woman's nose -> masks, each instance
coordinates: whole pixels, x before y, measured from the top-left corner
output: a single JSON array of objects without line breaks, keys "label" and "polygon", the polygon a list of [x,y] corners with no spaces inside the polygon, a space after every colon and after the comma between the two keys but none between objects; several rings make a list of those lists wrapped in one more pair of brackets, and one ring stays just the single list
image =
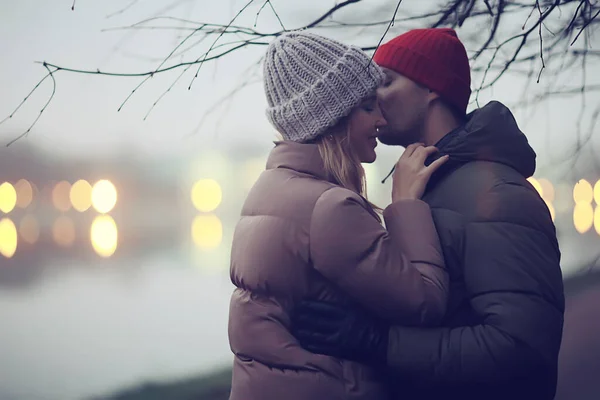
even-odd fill
[{"label": "woman's nose", "polygon": [[375,127],[378,128],[384,127],[387,125],[387,121],[381,112],[380,110],[378,117],[376,121]]}]

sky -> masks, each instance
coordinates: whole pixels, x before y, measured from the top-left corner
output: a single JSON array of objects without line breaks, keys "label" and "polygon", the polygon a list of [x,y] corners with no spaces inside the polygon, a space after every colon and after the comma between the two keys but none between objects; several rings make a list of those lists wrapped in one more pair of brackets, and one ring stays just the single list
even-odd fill
[{"label": "sky", "polygon": [[[223,107],[210,115],[199,130],[198,125],[207,111],[248,75],[247,69],[255,64],[265,50],[265,46],[254,46],[203,66],[191,90],[187,89],[196,68],[192,68],[161,101],[144,122],[144,117],[154,102],[175,80],[180,70],[157,75],[143,85],[117,113],[119,106],[142,79],[71,74],[61,71],[56,74],[57,87],[55,97],[29,135],[14,147],[25,142],[65,156],[70,153],[99,156],[124,148],[152,157],[172,156],[214,146],[248,143],[259,146],[269,146],[276,135],[265,116],[266,103],[259,74],[255,83],[236,95],[227,107]],[[182,32],[163,30],[110,30],[156,16],[168,16],[207,22],[227,23],[247,1],[180,0],[169,2],[154,0],[130,0],[78,1],[71,11],[71,1],[22,0],[17,2],[0,2],[0,87],[4,90],[0,100],[0,118],[7,116],[47,71],[37,61],[46,61],[57,65],[79,69],[125,72],[149,71],[155,68],[181,39]],[[553,167],[553,161],[573,140],[572,131],[578,117],[579,101],[556,101],[548,104],[532,115],[514,110],[518,121],[537,151],[540,168]],[[0,143],[5,144],[28,128],[52,92],[51,80],[46,80],[13,118],[0,126]],[[292,7],[282,0],[272,1],[287,28],[294,28],[313,19],[331,6],[333,1],[307,0]],[[482,96],[483,103],[494,98],[509,104],[518,102],[523,83],[516,79],[503,79],[493,90]],[[341,14],[340,18],[360,21],[361,10],[377,15],[391,15],[396,3],[383,0],[371,0],[359,4],[353,13]],[[257,29],[267,32],[278,28],[279,23],[267,6],[258,19]],[[252,27],[261,1],[255,1],[236,22]],[[422,4],[416,0],[406,0],[401,5],[400,16],[414,11]],[[365,35],[339,35],[352,44],[363,44]],[[386,38],[390,38],[402,28],[397,27]],[[382,152],[397,152],[380,146]]]}]

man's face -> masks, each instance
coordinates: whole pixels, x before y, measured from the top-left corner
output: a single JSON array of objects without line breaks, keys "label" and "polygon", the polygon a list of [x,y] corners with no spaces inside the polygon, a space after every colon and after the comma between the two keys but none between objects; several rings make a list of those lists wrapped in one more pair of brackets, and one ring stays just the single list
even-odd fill
[{"label": "man's face", "polygon": [[380,128],[379,140],[385,144],[407,146],[413,143],[421,141],[430,100],[430,90],[420,85],[400,74],[387,68],[382,68],[386,76],[385,83],[377,90],[378,98],[383,115],[388,122],[387,126]]}]

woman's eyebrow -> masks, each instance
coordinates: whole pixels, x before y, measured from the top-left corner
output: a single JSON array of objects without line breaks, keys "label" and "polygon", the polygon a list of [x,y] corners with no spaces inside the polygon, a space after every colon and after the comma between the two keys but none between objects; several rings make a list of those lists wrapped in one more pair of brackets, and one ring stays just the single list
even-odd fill
[{"label": "woman's eyebrow", "polygon": [[363,103],[371,103],[377,101],[377,97],[376,94],[374,94],[368,97],[363,100]]}]

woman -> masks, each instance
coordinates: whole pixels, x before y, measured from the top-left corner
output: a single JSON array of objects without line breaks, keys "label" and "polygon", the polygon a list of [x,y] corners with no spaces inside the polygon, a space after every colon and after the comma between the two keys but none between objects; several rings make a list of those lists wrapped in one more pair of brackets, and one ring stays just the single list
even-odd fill
[{"label": "woman", "polygon": [[387,230],[381,225],[377,209],[365,199],[364,172],[360,162],[374,162],[378,128],[386,124],[379,109],[375,92],[384,79],[383,73],[360,49],[306,32],[295,32],[280,36],[267,49],[264,70],[264,85],[269,107],[267,115],[284,140],[277,143],[269,156],[266,169],[250,191],[234,234],[231,258],[231,277],[236,288],[231,299],[229,335],[234,361],[231,400],[320,399],[385,399],[387,394],[376,371],[357,363],[314,354],[302,349],[290,333],[290,314],[295,304],[305,299],[323,300],[347,305],[359,303],[386,319],[411,324],[436,324],[445,310],[448,281],[438,239],[428,206],[419,199],[430,176],[446,159],[441,159],[426,167],[423,160],[436,149],[416,145],[410,146],[399,160],[393,180],[392,203],[383,212]]}]

